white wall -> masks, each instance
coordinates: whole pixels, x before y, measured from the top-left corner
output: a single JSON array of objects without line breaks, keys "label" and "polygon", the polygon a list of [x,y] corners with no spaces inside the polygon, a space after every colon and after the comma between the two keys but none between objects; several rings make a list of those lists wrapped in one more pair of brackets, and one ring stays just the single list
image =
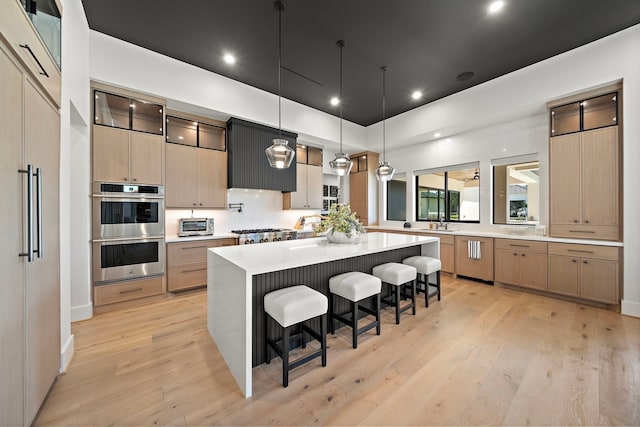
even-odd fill
[{"label": "white wall", "polygon": [[[62,76],[60,182],[60,243],[61,255],[60,259],[61,333],[61,371],[65,370],[73,355],[74,343],[71,333],[70,322],[74,320],[72,312],[78,301],[86,302],[86,293],[90,291],[87,259],[88,245],[86,237],[90,212],[87,208],[86,189],[83,197],[78,195],[88,184],[86,172],[89,166],[89,136],[87,124],[89,120],[89,64],[88,60],[89,50],[88,26],[82,5],[79,0],[63,0],[62,41]],[[78,299],[78,293],[85,295]]]},{"label": "white wall", "polygon": [[[635,220],[640,208],[640,200],[634,192],[635,171],[640,158],[640,109],[640,24],[626,30],[459,93],[387,120],[387,158],[397,171],[411,173],[415,170],[480,160],[481,178],[481,223],[477,229],[490,227],[490,198],[489,159],[540,152],[540,224],[548,224],[548,163],[546,102],[621,80],[624,86],[623,109],[625,119],[623,129],[623,166],[624,264],[622,313],[640,317],[640,265],[635,261],[640,253],[640,222]],[[367,128],[367,141],[372,144],[380,140],[380,124]],[[411,204],[408,212],[416,212],[413,200],[414,184],[410,179],[407,196]],[[437,131],[445,136],[435,140],[433,134]],[[406,144],[415,144],[409,147],[398,148]]]}]

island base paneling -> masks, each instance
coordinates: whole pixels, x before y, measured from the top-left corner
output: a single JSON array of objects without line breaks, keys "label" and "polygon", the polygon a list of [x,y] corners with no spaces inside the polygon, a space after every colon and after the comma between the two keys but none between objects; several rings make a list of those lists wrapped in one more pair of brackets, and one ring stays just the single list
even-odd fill
[{"label": "island base paneling", "polygon": [[[256,275],[253,277],[252,308],[253,335],[252,356],[252,367],[257,366],[265,362],[264,357],[264,307],[263,303],[264,295],[272,291],[286,287],[303,284],[328,295],[329,291],[328,284],[330,277],[350,271],[358,271],[370,274],[373,267],[377,265],[389,262],[401,262],[405,258],[421,254],[421,246],[414,246],[406,248],[398,249],[334,261]],[[339,312],[345,312],[351,309],[347,300],[335,299],[335,309]],[[319,319],[313,319],[308,323],[312,328],[319,330]],[[373,309],[373,301],[362,301],[363,306]],[[345,326],[338,322],[337,327]],[[366,316],[362,312],[361,317]]]}]

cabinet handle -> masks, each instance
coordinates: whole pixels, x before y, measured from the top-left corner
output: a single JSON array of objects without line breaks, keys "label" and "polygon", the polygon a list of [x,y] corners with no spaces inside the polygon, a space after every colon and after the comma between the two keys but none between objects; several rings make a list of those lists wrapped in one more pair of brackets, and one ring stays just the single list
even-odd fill
[{"label": "cabinet handle", "polygon": [[48,74],[34,53],[28,44],[20,44],[19,46],[22,48],[26,49],[31,55],[41,70],[40,74],[45,76],[45,77],[49,78]]},{"label": "cabinet handle", "polygon": [[589,220],[585,220],[585,223],[588,224],[589,224]]},{"label": "cabinet handle", "polygon": [[594,234],[595,232],[596,231],[582,230],[569,230],[570,233],[589,233]]},{"label": "cabinet handle", "polygon": [[42,218],[43,220],[42,209],[42,170],[38,167],[35,174],[36,180],[36,210],[37,232],[36,240],[37,242],[37,250],[33,251],[36,252],[38,258],[42,258],[43,254],[43,240],[42,242],[43,228],[42,230],[43,225]]},{"label": "cabinet handle", "polygon": [[529,245],[517,244],[510,244],[511,247],[518,247],[529,248]]},{"label": "cabinet handle", "polygon": [[202,268],[189,270],[183,270],[182,273],[187,273],[200,271],[207,270],[207,268],[206,267]]},{"label": "cabinet handle", "polygon": [[193,203],[193,206],[197,206],[197,204],[195,203]]},{"label": "cabinet handle", "polygon": [[128,179],[129,178],[125,177],[124,176],[123,181],[127,182],[125,181],[128,181]]},{"label": "cabinet handle", "polygon": [[575,263],[578,261],[576,259],[572,259],[572,262]]},{"label": "cabinet handle", "polygon": [[588,261],[584,260],[583,262],[584,264],[588,264]]},{"label": "cabinet handle", "polygon": [[585,253],[589,254],[593,254],[595,252],[591,251],[583,250],[579,250],[569,249],[568,252]]},{"label": "cabinet handle", "polygon": [[141,287],[137,288],[136,288],[128,290],[122,290],[118,293],[123,294],[132,293],[141,291],[144,289]]},{"label": "cabinet handle", "polygon": [[137,178],[133,178],[133,181],[136,182],[137,182]]},{"label": "cabinet handle", "polygon": [[205,245],[201,246],[187,247],[183,247],[180,249],[185,250],[194,249],[207,248],[207,246]]},{"label": "cabinet handle", "polygon": [[33,165],[29,164],[26,170],[20,169],[17,172],[27,174],[28,179],[27,184],[27,252],[18,253],[20,257],[27,257],[28,262],[34,262],[34,235],[33,212],[33,184],[32,180],[33,172]]},{"label": "cabinet handle", "polygon": [[512,254],[515,256],[517,256],[517,253],[515,252]]},{"label": "cabinet handle", "polygon": [[578,224],[576,223],[580,222],[578,220],[574,220],[574,223]]},{"label": "cabinet handle", "polygon": [[201,206],[204,204],[202,203],[198,204]]},{"label": "cabinet handle", "polygon": [[523,254],[520,255],[523,257],[527,256],[523,253]]}]

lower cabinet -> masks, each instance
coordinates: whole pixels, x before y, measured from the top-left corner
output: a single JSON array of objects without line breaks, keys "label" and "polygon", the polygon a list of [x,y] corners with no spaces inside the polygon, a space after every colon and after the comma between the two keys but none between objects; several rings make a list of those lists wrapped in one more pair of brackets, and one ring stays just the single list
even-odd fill
[{"label": "lower cabinet", "polygon": [[455,240],[453,235],[448,235],[441,233],[419,233],[433,237],[438,237],[440,240],[440,249],[441,271],[449,273],[455,273],[455,252],[454,248]]},{"label": "lower cabinet", "polygon": [[470,277],[488,281],[493,281],[493,238],[457,235],[455,238],[455,274]]},{"label": "lower cabinet", "polygon": [[503,239],[496,238],[494,242],[495,248],[495,255],[494,280],[498,282],[546,291],[547,289],[547,243],[525,240]]},{"label": "lower cabinet", "polygon": [[212,247],[229,246],[237,245],[237,239],[233,238],[224,238],[222,239],[211,239],[186,242],[172,242],[167,244],[167,290],[171,292],[206,286],[207,282],[207,249]]},{"label": "lower cabinet", "polygon": [[121,303],[127,301],[164,294],[164,276],[157,276],[155,277],[125,281],[116,283],[94,286],[94,303],[95,307],[106,306],[110,304]]},{"label": "lower cabinet", "polygon": [[548,267],[549,279],[549,291],[564,295],[577,297],[593,301],[610,304],[619,304],[619,267],[620,249],[616,247],[610,247],[575,244],[549,243]]}]

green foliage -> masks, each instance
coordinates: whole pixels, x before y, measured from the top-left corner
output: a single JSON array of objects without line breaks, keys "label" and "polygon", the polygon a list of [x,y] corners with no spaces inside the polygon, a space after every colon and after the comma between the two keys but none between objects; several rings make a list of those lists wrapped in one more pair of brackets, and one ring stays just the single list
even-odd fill
[{"label": "green foliage", "polygon": [[314,236],[329,230],[332,234],[336,231],[343,232],[347,237],[351,237],[353,232],[360,233],[365,233],[365,229],[356,217],[355,213],[352,213],[349,204],[343,204],[341,205],[335,204],[331,206],[329,213],[314,230]]}]

